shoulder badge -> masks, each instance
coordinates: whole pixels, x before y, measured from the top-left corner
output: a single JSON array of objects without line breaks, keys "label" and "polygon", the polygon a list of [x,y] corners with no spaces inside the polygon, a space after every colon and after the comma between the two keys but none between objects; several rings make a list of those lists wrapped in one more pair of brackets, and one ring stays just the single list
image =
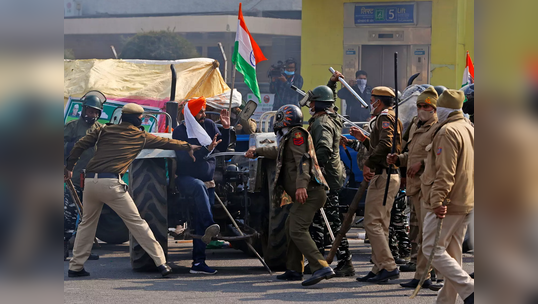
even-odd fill
[{"label": "shoulder badge", "polygon": [[443,148],[439,147],[436,154],[439,155],[441,154],[442,150],[442,149]]},{"label": "shoulder badge", "polygon": [[382,122],[382,128],[384,129],[388,129],[390,126],[390,122],[388,121],[384,121],[386,122]]},{"label": "shoulder badge", "polygon": [[298,146],[304,144],[304,138],[301,132],[295,132],[293,136],[293,143]]}]

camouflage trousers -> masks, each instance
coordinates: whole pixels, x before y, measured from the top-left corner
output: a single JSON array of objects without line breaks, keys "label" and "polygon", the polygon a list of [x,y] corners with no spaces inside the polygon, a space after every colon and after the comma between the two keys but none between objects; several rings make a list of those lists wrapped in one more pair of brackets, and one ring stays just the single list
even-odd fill
[{"label": "camouflage trousers", "polygon": [[[76,207],[75,202],[71,195],[70,191],[64,186],[64,240],[68,240],[72,235],[75,231],[77,226],[77,220],[78,212]],[[82,189],[76,186],[75,185],[75,189],[81,201],[82,201]]]},{"label": "camouflage trousers", "polygon": [[[325,222],[319,210],[315,215],[311,226],[310,227],[310,234],[321,254],[324,255],[326,246],[332,243],[329,232],[326,228]],[[339,201],[338,194],[330,192],[327,196],[327,200],[323,208],[325,212],[332,231],[335,237],[340,229],[341,228],[343,216],[339,208]],[[339,261],[350,257],[349,244],[347,238],[344,237],[337,251],[336,256]]]},{"label": "camouflage trousers", "polygon": [[410,256],[411,250],[411,244],[408,232],[409,228],[407,217],[405,214],[406,204],[406,199],[405,192],[400,190],[396,196],[391,213],[391,217],[389,229],[389,246],[392,254],[395,259],[400,258],[406,258]]}]

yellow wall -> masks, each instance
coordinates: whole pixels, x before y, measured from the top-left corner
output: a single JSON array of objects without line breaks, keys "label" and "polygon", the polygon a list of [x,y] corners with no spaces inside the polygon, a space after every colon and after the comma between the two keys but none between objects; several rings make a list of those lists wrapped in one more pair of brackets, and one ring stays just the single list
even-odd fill
[{"label": "yellow wall", "polygon": [[[353,2],[410,2],[398,0],[359,1],[345,0],[303,0],[302,5],[301,71],[304,78],[304,89],[309,90],[318,85],[325,84],[330,76],[328,69],[331,66],[338,70],[342,70],[343,60],[343,15],[344,3]],[[431,83],[435,85],[443,85],[450,88],[460,88],[465,64],[465,53],[468,49],[474,61],[474,0],[432,0],[432,27],[431,60],[430,64],[431,72]]]}]

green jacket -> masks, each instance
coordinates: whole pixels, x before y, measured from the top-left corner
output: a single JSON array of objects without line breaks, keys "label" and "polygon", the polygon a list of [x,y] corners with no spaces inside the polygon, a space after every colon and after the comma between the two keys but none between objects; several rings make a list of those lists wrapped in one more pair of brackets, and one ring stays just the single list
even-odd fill
[{"label": "green jacket", "polygon": [[[104,125],[96,121],[92,126],[88,124],[81,118],[73,121],[68,122],[64,127],[64,164],[72,149],[78,140],[97,129],[101,128]],[[73,170],[73,176],[72,181],[75,186],[80,187],[80,174],[86,167],[89,162],[94,155],[95,149],[88,149],[82,153],[79,160]]]},{"label": "green jacket", "polygon": [[342,120],[335,114],[328,114],[325,112],[318,112],[309,121],[309,127],[308,129],[313,139],[316,155],[324,176],[331,190],[336,191],[342,188],[345,178],[345,171],[340,158],[339,145],[343,124]]},{"label": "green jacket", "polygon": [[274,206],[281,206],[289,203],[295,199],[295,195],[297,188],[305,188],[309,191],[309,186],[316,185],[321,185],[327,190],[329,189],[318,164],[311,136],[304,128],[298,126],[292,128],[281,140],[280,146],[265,147],[257,148],[256,153],[261,156],[271,159],[276,159],[276,174],[273,183],[273,196],[271,199]]}]

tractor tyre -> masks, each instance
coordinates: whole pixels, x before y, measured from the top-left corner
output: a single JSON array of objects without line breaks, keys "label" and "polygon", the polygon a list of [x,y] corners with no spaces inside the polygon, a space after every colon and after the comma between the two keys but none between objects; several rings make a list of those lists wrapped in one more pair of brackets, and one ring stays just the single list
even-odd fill
[{"label": "tractor tyre", "polygon": [[[164,250],[165,256],[167,256],[168,242],[167,194],[167,183],[166,166],[167,160],[162,158],[156,158],[154,159],[145,159],[135,160],[131,166],[129,175],[130,187],[130,192],[141,216],[148,224],[156,239]],[[130,257],[133,270],[138,271],[152,271],[156,269],[155,263],[131,234],[130,237]]]},{"label": "tractor tyre", "polygon": [[100,240],[109,244],[121,244],[129,240],[129,231],[128,229],[120,217],[109,206],[105,204],[103,207],[99,220],[96,233],[96,237]]}]

